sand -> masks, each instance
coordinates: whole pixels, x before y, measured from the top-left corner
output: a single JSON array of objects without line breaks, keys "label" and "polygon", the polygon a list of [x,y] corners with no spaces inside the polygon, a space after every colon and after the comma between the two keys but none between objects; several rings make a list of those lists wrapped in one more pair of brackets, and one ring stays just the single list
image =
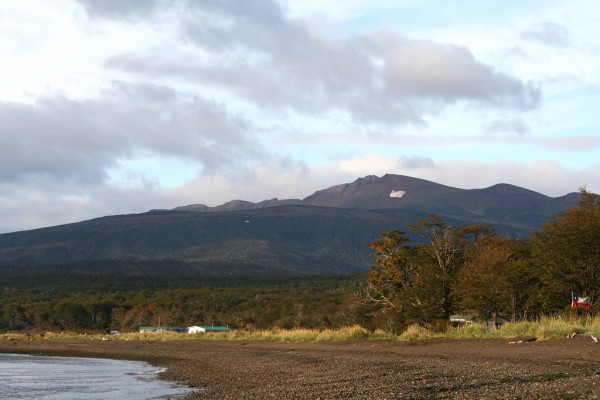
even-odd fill
[{"label": "sand", "polygon": [[600,399],[600,343],[596,343],[589,337],[576,337],[571,339],[549,340],[510,344],[508,340],[467,339],[461,340],[440,339],[410,342],[370,341],[324,342],[218,341],[208,340],[144,341],[61,340],[0,340],[0,352],[93,357],[147,361],[154,365],[168,367],[162,378],[176,380],[199,389],[185,399]]}]

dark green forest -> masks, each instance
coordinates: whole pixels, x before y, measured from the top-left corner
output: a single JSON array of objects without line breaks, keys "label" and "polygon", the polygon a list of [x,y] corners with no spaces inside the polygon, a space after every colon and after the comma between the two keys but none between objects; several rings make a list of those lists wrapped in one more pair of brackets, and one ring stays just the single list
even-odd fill
[{"label": "dark green forest", "polygon": [[588,297],[595,313],[600,276],[600,198],[582,188],[577,205],[565,210],[547,222],[529,238],[514,238],[504,234],[496,234],[490,225],[451,226],[434,214],[408,225],[408,232],[397,230],[382,232],[374,242],[364,244],[373,252],[369,273],[351,275],[273,276],[242,275],[214,276],[188,271],[185,263],[167,260],[142,262],[106,261],[83,262],[73,265],[3,267],[0,283],[0,330],[52,330],[99,331],[110,329],[133,331],[142,325],[182,326],[219,324],[241,329],[288,328],[331,328],[357,324],[370,329],[380,328],[394,333],[415,322],[431,328],[445,327],[453,313],[472,313],[484,318],[503,318],[509,320],[525,320],[548,314],[583,311],[570,309],[571,292]]}]

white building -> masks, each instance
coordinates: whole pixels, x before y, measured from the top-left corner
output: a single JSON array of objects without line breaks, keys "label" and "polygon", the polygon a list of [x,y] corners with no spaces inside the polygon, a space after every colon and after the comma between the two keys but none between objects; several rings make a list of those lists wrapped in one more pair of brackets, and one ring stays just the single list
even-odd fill
[{"label": "white building", "polygon": [[189,329],[187,330],[189,334],[203,333],[210,332],[226,332],[231,331],[231,329],[227,327],[219,326],[192,326],[187,328]]}]

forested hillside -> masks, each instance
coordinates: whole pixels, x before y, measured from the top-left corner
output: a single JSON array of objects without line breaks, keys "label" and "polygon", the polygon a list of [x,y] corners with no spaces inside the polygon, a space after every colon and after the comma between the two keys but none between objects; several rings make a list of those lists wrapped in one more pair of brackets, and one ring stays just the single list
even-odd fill
[{"label": "forested hillside", "polygon": [[[142,265],[164,265],[167,260],[176,265],[185,264],[190,275],[223,276],[256,274],[297,275],[332,273],[352,273],[367,270],[369,261],[367,244],[376,238],[379,233],[394,229],[409,231],[407,225],[433,212],[452,225],[477,224],[492,224],[498,233],[506,233],[516,237],[528,237],[546,221],[576,201],[576,193],[555,199],[526,189],[504,184],[484,189],[464,190],[406,176],[386,175],[380,178],[372,176],[320,191],[302,200],[275,200],[259,203],[235,201],[214,208],[198,205],[178,208],[174,211],[156,211],[140,214],[110,216],[72,224],[0,235],[0,267],[35,266],[59,266],[60,270],[70,265],[78,268],[82,265],[104,265],[114,274],[116,266],[135,269]],[[11,276],[15,276],[19,269],[10,269]],[[412,240],[419,240],[418,235],[413,235]]]},{"label": "forested hillside", "polygon": [[[483,224],[453,225],[434,215],[416,219],[407,225],[411,235],[399,230],[385,231],[367,245],[371,250],[370,273],[354,275],[319,275],[296,277],[253,274],[224,276],[194,269],[185,263],[165,262],[124,264],[84,263],[59,267],[5,267],[0,295],[0,328],[9,330],[22,329],[98,330],[105,329],[134,330],[145,324],[163,325],[221,324],[243,329],[275,327],[288,328],[326,328],[357,324],[370,329],[380,328],[394,333],[416,323],[435,329],[445,329],[452,313],[471,313],[481,318],[523,320],[560,312],[595,313],[599,294],[600,270],[600,199],[597,195],[583,191],[577,205],[567,209],[549,221],[531,238],[518,238],[496,233],[492,226]],[[571,307],[571,294],[577,294],[576,307]]]}]

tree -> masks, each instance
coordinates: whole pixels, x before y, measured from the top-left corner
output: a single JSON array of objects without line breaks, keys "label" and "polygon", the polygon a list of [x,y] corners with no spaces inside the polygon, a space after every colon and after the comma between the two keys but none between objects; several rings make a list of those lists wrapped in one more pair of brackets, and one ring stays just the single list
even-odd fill
[{"label": "tree", "polygon": [[441,318],[448,320],[452,311],[452,289],[457,275],[461,267],[468,263],[477,250],[477,240],[479,236],[492,234],[492,228],[487,225],[470,225],[455,227],[449,226],[436,215],[430,214],[428,218],[420,220],[415,225],[409,225],[410,229],[418,235],[427,240],[427,244],[418,245],[425,257],[423,262],[430,265],[429,275],[432,280],[431,285],[439,286],[439,291],[436,295],[441,313]]},{"label": "tree", "polygon": [[539,269],[542,280],[545,285],[545,302],[549,308],[559,309],[570,302],[570,293],[574,292],[582,296],[589,296],[592,307],[598,298],[600,287],[600,197],[596,194],[589,192],[584,188],[580,188],[581,195],[575,206],[565,210],[543,225],[540,231],[533,235],[533,252],[535,261]]},{"label": "tree", "polygon": [[495,327],[499,315],[511,315],[511,319],[515,321],[519,312],[525,316],[537,289],[537,280],[533,277],[532,270],[527,264],[529,257],[527,244],[509,237],[492,235],[478,237],[477,251],[472,258],[459,272],[455,289],[455,294],[458,299],[457,303],[460,308],[491,318]]},{"label": "tree", "polygon": [[373,257],[376,264],[370,267],[370,273],[368,277],[369,289],[375,294],[370,296],[371,300],[381,305],[383,309],[393,309],[400,313],[403,306],[401,300],[404,291],[415,284],[417,273],[417,268],[411,256],[411,249],[407,244],[411,241],[404,232],[394,230],[387,232],[381,233],[381,238],[369,244],[369,247],[375,251]]}]

